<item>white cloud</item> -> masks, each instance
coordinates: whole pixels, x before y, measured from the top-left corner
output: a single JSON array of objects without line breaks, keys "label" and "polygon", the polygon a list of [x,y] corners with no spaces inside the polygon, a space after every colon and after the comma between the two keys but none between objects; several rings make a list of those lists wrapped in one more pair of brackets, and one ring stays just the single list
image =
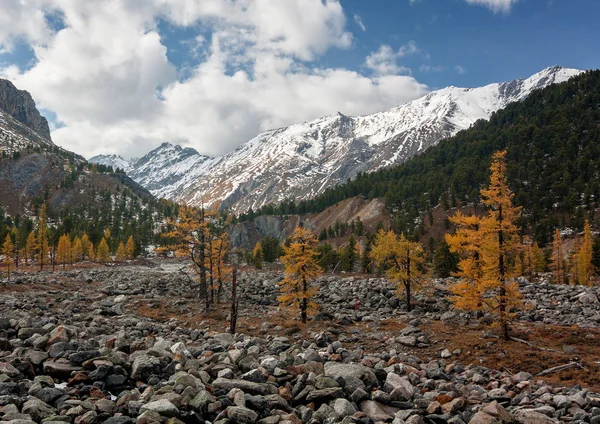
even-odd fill
[{"label": "white cloud", "polygon": [[507,13],[511,11],[512,6],[520,0],[465,0],[468,4],[481,5],[489,8],[495,13]]},{"label": "white cloud", "polygon": [[[428,88],[409,76],[397,74],[408,71],[394,63],[396,59],[419,51],[413,43],[391,52],[393,66],[385,68],[385,48],[379,59],[371,58],[374,67],[380,69],[372,77],[344,69],[322,69],[312,62],[331,48],[348,49],[352,44],[352,37],[346,30],[346,18],[338,0],[289,0],[285,1],[253,0],[224,1],[220,0],[114,0],[101,4],[76,0],[32,0],[28,3],[17,1],[12,6],[20,6],[18,16],[33,16],[30,27],[0,27],[0,48],[6,48],[17,38],[28,40],[37,59],[32,69],[21,71],[13,66],[0,69],[0,73],[14,81],[17,86],[30,91],[40,106],[54,112],[63,125],[52,133],[56,143],[88,157],[100,153],[142,154],[164,141],[178,142],[210,155],[223,154],[262,131],[340,111],[350,114],[365,114],[392,107],[425,94]],[[168,60],[167,51],[157,27],[158,19],[166,19],[172,26],[199,27],[206,36],[194,38],[185,46],[201,62],[187,71],[185,80],[178,80],[178,70]],[[64,29],[52,31],[43,13],[36,16],[37,9],[64,15]],[[0,8],[0,20],[4,11],[3,4]]]},{"label": "white cloud", "polygon": [[456,65],[455,68],[456,72],[461,75],[466,73],[466,69],[460,65]]},{"label": "white cloud", "polygon": [[364,32],[366,31],[366,27],[360,15],[356,14],[353,17],[353,19],[356,25]]},{"label": "white cloud", "polygon": [[377,75],[393,75],[402,73],[405,74],[410,74],[411,70],[409,68],[397,65],[397,59],[412,55],[420,52],[414,41],[410,41],[405,45],[401,46],[396,52],[388,45],[381,45],[379,49],[366,57],[365,62],[365,66],[373,71]]},{"label": "white cloud", "polygon": [[444,67],[443,66],[435,65],[421,65],[419,69],[421,72],[432,73],[442,72],[444,69]]}]

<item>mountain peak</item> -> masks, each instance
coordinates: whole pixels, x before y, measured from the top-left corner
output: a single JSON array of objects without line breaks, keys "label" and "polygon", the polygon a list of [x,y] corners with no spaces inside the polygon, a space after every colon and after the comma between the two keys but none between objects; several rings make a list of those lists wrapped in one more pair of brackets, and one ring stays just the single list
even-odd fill
[{"label": "mountain peak", "polygon": [[28,91],[17,89],[11,81],[4,79],[0,79],[0,111],[4,112],[37,133],[40,136],[51,141],[50,131],[47,119],[40,114],[32,97]]}]

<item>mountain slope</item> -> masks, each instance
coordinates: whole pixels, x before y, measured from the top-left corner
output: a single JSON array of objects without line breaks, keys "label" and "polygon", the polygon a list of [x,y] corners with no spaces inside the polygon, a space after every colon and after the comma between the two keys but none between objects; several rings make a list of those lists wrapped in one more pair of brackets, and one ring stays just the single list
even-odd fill
[{"label": "mountain slope", "polygon": [[280,202],[286,199],[304,200],[322,194],[326,189],[347,181],[362,172],[370,172],[401,163],[475,123],[478,119],[489,119],[492,114],[513,102],[523,100],[535,89],[567,80],[581,71],[553,66],[529,78],[472,89],[451,87],[432,92],[419,99],[387,111],[364,116],[352,117],[339,113],[308,122],[265,132],[222,157],[208,159],[194,151],[185,156],[176,146],[164,145],[145,156],[144,160],[131,163],[127,171],[132,178],[157,195],[193,205],[220,203],[236,212],[255,210],[266,204]]},{"label": "mountain slope", "polygon": [[[389,210],[393,211],[398,229],[406,232],[421,231],[426,224],[423,216],[428,210],[440,206],[446,209],[465,203],[478,203],[480,188],[488,181],[490,158],[494,151],[507,149],[508,182],[515,195],[515,202],[523,207],[522,225],[542,244],[550,240],[554,228],[569,225],[581,230],[585,218],[589,217],[593,224],[600,201],[600,71],[590,71],[573,78],[564,83],[551,86],[535,92],[522,102],[512,104],[493,115],[489,121],[481,121],[400,166],[360,175],[347,183],[327,190],[316,198],[296,204],[286,204],[284,208],[267,206],[258,214],[274,214],[317,213],[336,203],[355,196],[370,198],[384,197]],[[257,214],[241,217],[248,220]]]}]

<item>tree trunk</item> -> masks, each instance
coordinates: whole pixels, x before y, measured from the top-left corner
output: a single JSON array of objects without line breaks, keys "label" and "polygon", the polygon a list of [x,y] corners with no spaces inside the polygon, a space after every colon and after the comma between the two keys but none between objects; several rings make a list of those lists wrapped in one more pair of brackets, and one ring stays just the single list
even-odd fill
[{"label": "tree trunk", "polygon": [[230,324],[230,333],[235,334],[236,329],[238,308],[237,297],[237,270],[235,267],[232,272],[232,286],[231,301]]},{"label": "tree trunk", "polygon": [[503,248],[504,248],[504,235],[502,230],[503,214],[502,207],[500,204],[499,209],[498,221],[500,228],[498,232],[499,250],[499,280],[500,285],[499,294],[499,305],[500,317],[499,317],[502,334],[503,339],[507,341],[510,340],[508,328],[507,305],[507,296],[505,284],[505,279],[506,273]]},{"label": "tree trunk", "polygon": [[308,304],[306,296],[307,288],[307,282],[305,277],[303,277],[303,297],[301,305],[301,319],[304,324],[307,322],[307,310]]},{"label": "tree trunk", "polygon": [[411,312],[412,308],[411,297],[411,292],[410,281],[409,283],[408,281],[404,283],[405,287],[405,292],[407,307],[407,311],[410,312]]}]

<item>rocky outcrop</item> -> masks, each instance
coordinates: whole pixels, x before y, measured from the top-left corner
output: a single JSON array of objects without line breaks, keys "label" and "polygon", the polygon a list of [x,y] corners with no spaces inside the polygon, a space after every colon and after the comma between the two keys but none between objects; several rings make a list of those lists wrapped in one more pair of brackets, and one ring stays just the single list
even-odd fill
[{"label": "rocky outcrop", "polygon": [[29,92],[23,90],[19,90],[9,81],[4,79],[0,79],[0,111],[6,113],[25,125],[47,140],[51,140],[50,129],[46,118],[40,114],[32,97]]}]

